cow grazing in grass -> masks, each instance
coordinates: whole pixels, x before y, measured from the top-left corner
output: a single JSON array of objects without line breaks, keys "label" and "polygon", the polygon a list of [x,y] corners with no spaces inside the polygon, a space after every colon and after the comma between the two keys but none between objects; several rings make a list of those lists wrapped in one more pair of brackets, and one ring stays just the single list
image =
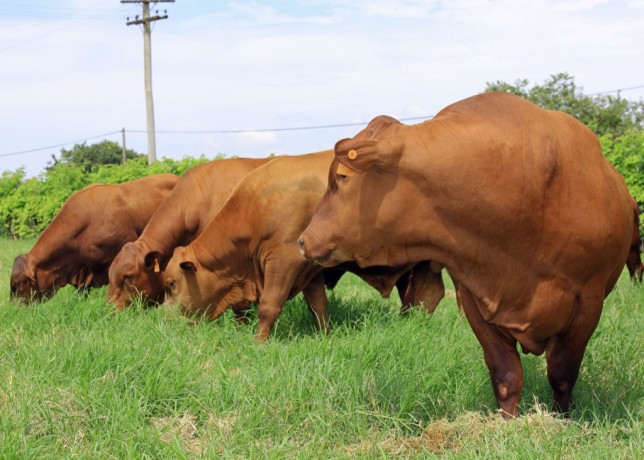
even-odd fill
[{"label": "cow grazing in grass", "polygon": [[110,266],[108,299],[116,308],[121,309],[130,304],[133,298],[141,297],[144,301],[162,302],[164,291],[162,284],[162,272],[175,247],[188,244],[200,233],[219,210],[236,184],[247,174],[270,159],[250,159],[238,158],[216,160],[194,167],[185,174],[166,201],[159,207],[138,239],[124,245]]},{"label": "cow grazing in grass", "polygon": [[169,195],[179,179],[175,174],[161,174],[119,184],[107,185],[98,184],[89,186],[71,195],[56,216],[39,237],[33,248],[26,254],[18,255],[14,261],[10,282],[12,299],[37,300],[53,295],[60,287],[70,284],[79,289],[105,285],[108,281],[108,268],[114,257],[125,243],[135,240],[142,232],[155,210]]},{"label": "cow grazing in grass", "polygon": [[482,346],[498,404],[505,416],[515,416],[523,384],[523,373],[517,342],[525,353],[546,354],[548,378],[553,391],[555,409],[567,412],[585,348],[600,319],[603,303],[622,272],[633,235],[633,214],[629,193],[622,177],[603,156],[596,136],[581,123],[564,113],[544,110],[520,97],[503,93],[486,93],[453,103],[427,122],[407,127],[391,117],[378,117],[354,137],[337,142],[327,190],[299,243],[306,258],[327,266],[354,260],[361,266],[409,264],[428,259],[445,267],[457,285],[457,295],[471,327]]},{"label": "cow grazing in grass", "polygon": [[[298,236],[308,223],[316,205],[324,193],[333,152],[327,151],[307,155],[278,158],[251,172],[238,183],[225,204],[200,235],[187,246],[178,246],[164,271],[165,303],[179,305],[184,313],[204,315],[211,320],[220,316],[226,309],[258,303],[259,324],[257,334],[258,340],[266,340],[286,300],[301,292],[314,315],[318,329],[328,330],[328,315],[325,285],[332,286],[339,275],[337,270],[325,275],[323,267],[302,258],[296,244]],[[356,273],[387,296],[397,281],[411,266],[368,270]],[[408,293],[407,302],[412,303],[437,301],[433,297],[428,300],[422,295],[429,290],[425,287],[434,279],[421,264],[417,271],[418,282],[411,287],[418,292]],[[402,289],[405,293],[409,283],[407,274]]]}]

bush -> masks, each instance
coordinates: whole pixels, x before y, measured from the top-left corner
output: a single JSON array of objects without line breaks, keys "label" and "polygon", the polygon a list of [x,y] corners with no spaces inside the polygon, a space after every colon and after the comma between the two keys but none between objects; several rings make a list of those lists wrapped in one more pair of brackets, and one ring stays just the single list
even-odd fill
[{"label": "bush", "polygon": [[[24,168],[13,171],[5,171],[0,177],[0,235],[11,238],[33,238],[38,236],[49,224],[71,194],[91,184],[97,183],[112,184],[133,180],[154,174],[169,173],[181,175],[194,166],[211,160],[202,155],[198,158],[186,157],[177,161],[165,158],[149,166],[145,157],[137,156],[127,161],[124,165],[110,164],[96,165],[89,173],[85,164],[77,165],[67,162],[60,162],[48,169],[37,177],[26,179]],[[216,159],[224,158],[220,155]]]}]

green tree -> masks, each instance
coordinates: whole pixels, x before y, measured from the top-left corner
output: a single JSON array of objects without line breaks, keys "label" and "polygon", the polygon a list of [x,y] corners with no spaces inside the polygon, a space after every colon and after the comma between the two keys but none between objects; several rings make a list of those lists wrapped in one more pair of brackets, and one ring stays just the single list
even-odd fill
[{"label": "green tree", "polygon": [[[624,177],[627,185],[631,194],[639,204],[641,210],[644,206],[644,131],[636,131],[634,130],[625,135],[617,137],[610,135],[605,135],[600,138],[602,148],[606,157]],[[641,217],[641,228],[644,232],[644,217]]]},{"label": "green tree", "polygon": [[[88,172],[96,171],[100,165],[116,164],[117,165],[122,163],[122,147],[115,142],[106,140],[96,144],[88,145],[86,143],[76,144],[70,151],[62,148],[59,159],[52,155],[52,162],[49,163],[46,169],[50,170],[61,164],[67,164],[80,167],[84,172]],[[145,156],[127,148],[126,153],[127,160]]]},{"label": "green tree", "polygon": [[[126,161],[126,165],[116,164],[97,164],[88,172],[84,163],[78,164],[71,162],[59,162],[36,177],[26,179],[24,168],[13,171],[5,171],[0,176],[0,235],[13,238],[37,237],[52,220],[70,195],[88,185],[95,183],[113,184],[136,179],[153,174],[170,173],[181,175],[193,167],[211,160],[202,155],[198,158],[188,157],[178,160],[163,158],[151,165],[147,165],[147,157],[139,155]],[[223,159],[224,155],[219,155],[214,159]]]},{"label": "green tree", "polygon": [[633,130],[644,130],[644,101],[630,101],[619,96],[601,95],[590,96],[583,94],[583,88],[576,84],[573,77],[566,73],[552,75],[541,85],[531,85],[527,79],[516,80],[514,84],[500,81],[486,83],[485,91],[501,91],[516,94],[529,100],[546,109],[563,111],[573,116],[585,124],[599,136],[610,134],[614,136],[622,136]]}]

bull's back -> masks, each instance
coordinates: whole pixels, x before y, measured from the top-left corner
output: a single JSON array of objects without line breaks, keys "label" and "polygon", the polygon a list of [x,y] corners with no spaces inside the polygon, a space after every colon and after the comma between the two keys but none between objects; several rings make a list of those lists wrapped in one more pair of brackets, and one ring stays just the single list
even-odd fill
[{"label": "bull's back", "polygon": [[[580,122],[561,112],[547,111],[516,96],[502,93],[489,93],[470,98],[447,107],[432,120],[418,125],[399,128],[405,141],[425,144],[423,154],[406,160],[408,169],[424,172],[429,197],[438,214],[448,217],[454,208],[460,214],[454,219],[460,230],[460,244],[466,246],[468,242],[486,240],[489,246],[500,246],[514,260],[523,260],[526,267],[534,266],[535,259],[578,280],[589,279],[589,273],[612,279],[613,267],[623,266],[628,250],[629,211],[628,193],[623,179],[603,156],[596,136]],[[479,197],[471,202],[475,209],[463,215],[463,202],[450,202],[454,196]]]}]

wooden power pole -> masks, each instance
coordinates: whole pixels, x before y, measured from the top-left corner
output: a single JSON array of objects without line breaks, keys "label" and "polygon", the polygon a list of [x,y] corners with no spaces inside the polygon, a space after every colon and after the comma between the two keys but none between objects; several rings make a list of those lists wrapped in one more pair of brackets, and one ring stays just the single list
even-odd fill
[{"label": "wooden power pole", "polygon": [[161,16],[157,13],[154,17],[150,15],[150,3],[174,3],[175,0],[121,0],[121,4],[128,3],[140,3],[142,6],[142,18],[136,17],[134,20],[126,22],[126,25],[143,25],[144,43],[144,74],[146,103],[147,125],[148,163],[151,164],[156,161],[156,147],[155,132],[154,109],[152,87],[151,43],[151,23],[155,21],[169,18],[166,14]]}]

